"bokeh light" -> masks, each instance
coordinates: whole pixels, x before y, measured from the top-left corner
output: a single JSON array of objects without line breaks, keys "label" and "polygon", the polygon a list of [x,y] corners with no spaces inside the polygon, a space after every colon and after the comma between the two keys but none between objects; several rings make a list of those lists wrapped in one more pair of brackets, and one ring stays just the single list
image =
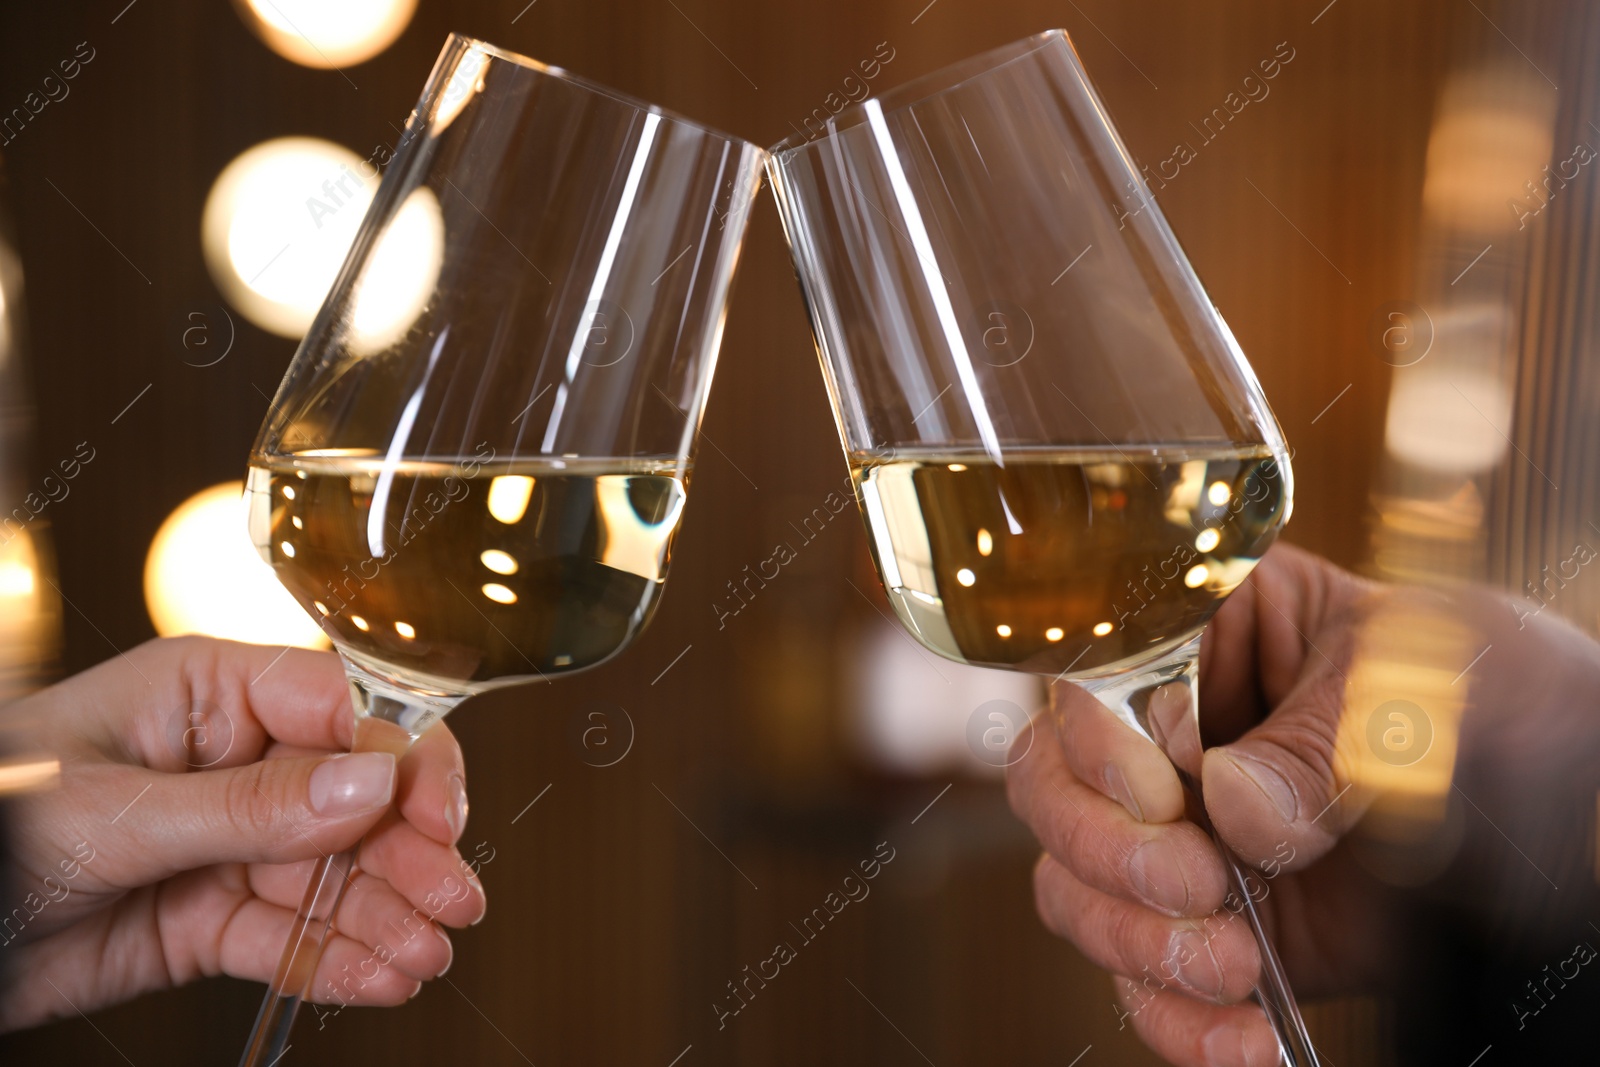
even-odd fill
[{"label": "bokeh light", "polygon": [[235,0],[246,23],[268,47],[286,59],[311,68],[330,69],[356,65],[374,57],[390,45],[407,26],[415,10],[417,0]]},{"label": "bokeh light", "polygon": [[426,187],[418,187],[408,196],[377,240],[354,291],[346,337],[347,345],[353,353],[364,355],[385,349],[404,337],[434,293],[443,259],[445,235],[442,211],[435,195]]},{"label": "bokeh light", "polygon": [[60,597],[50,578],[55,570],[49,555],[49,537],[35,538],[34,531],[26,528],[14,529],[9,520],[0,533],[0,700],[18,697],[35,685],[38,673],[47,669],[58,648],[60,625]]},{"label": "bokeh light", "polygon": [[1414,465],[1439,472],[1474,473],[1494,467],[1510,446],[1499,428],[1513,425],[1512,394],[1496,373],[1468,367],[1437,368],[1396,376],[1390,396],[1385,431],[1385,443],[1391,455]]},{"label": "bokeh light", "polygon": [[1542,180],[1541,168],[1552,160],[1556,92],[1539,78],[1517,67],[1492,67],[1454,73],[1443,89],[1427,149],[1423,205],[1431,223],[1487,234],[1509,232],[1518,227],[1518,212],[1507,207],[1526,196],[1524,182]]},{"label": "bokeh light", "polygon": [[227,301],[255,325],[285,337],[299,338],[307,331],[344,260],[376,188],[376,170],[347,149],[327,141],[302,136],[271,140],[250,148],[227,165],[211,187],[202,216],[202,247],[210,274]]},{"label": "bokeh light", "polygon": [[[907,639],[899,627],[886,621],[870,624],[864,632],[850,627],[839,632],[845,675],[843,697],[848,708],[852,746],[870,763],[896,774],[931,774],[958,771],[983,779],[1001,776],[1001,766],[980,757],[972,748],[968,732],[974,710],[990,701],[1003,700],[1027,711],[1041,707],[1045,700],[1044,680],[1026,673],[978,668],[935,658]],[[1003,638],[1012,630],[1003,623]]]},{"label": "bokeh light", "polygon": [[271,567],[260,557],[248,536],[242,482],[234,481],[213,486],[185,500],[158,529],[147,558],[144,579],[146,602],[157,632],[163,636],[195,633],[255,643],[325,648],[329,645],[320,628],[279,583]]}]

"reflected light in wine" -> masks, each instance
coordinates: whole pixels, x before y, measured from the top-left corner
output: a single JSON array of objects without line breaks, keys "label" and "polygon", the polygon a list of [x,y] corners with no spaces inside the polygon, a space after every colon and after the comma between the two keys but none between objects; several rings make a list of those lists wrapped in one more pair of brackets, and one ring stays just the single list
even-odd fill
[{"label": "reflected light in wine", "polygon": [[900,621],[930,650],[961,663],[1088,678],[1145,663],[1193,638],[1271,544],[1287,516],[1283,480],[1269,449],[1260,445],[1008,449],[1002,466],[984,452],[900,452],[889,458],[859,455],[850,466],[881,580]]},{"label": "reflected light in wine", "polygon": [[575,671],[599,664],[622,648],[650,619],[665,579],[686,491],[687,470],[674,462],[628,459],[521,459],[484,466],[467,459],[410,459],[388,462],[371,451],[321,451],[252,459],[247,491],[253,539],[280,579],[348,657],[375,674],[425,690],[474,693],[496,683]]}]

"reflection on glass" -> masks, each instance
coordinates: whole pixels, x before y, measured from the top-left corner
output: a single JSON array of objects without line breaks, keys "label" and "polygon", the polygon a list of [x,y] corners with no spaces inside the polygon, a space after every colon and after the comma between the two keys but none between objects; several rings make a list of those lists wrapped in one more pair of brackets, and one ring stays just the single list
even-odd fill
[{"label": "reflection on glass", "polygon": [[517,523],[527,511],[535,483],[533,477],[524,475],[500,475],[492,478],[488,492],[488,509],[491,515],[500,522],[508,525]]},{"label": "reflection on glass", "polygon": [[482,92],[486,88],[483,76],[490,60],[490,54],[486,49],[474,46],[465,51],[433,105],[432,126],[436,133],[444,130],[463,112],[475,94]]},{"label": "reflection on glass", "polygon": [[413,191],[384,230],[366,262],[356,288],[348,329],[348,345],[353,354],[364,355],[385,349],[402,338],[421,313],[434,291],[442,264],[446,235],[439,203],[433,191],[424,187]]}]

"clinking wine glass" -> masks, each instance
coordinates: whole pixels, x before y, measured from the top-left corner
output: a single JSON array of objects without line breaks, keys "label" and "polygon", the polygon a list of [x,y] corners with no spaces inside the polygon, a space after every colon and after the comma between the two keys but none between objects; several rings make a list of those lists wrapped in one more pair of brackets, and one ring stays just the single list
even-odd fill
[{"label": "clinking wine glass", "polygon": [[[1290,515],[1293,481],[1286,444],[1246,358],[1205,293],[1113,127],[1065,33],[1055,29],[981,55],[840,112],[819,136],[799,135],[771,148],[768,166],[881,582],[901,623],[926,648],[959,662],[1073,680],[1168,754],[1201,812],[1197,779],[1201,749],[1195,691],[1200,636],[1208,619],[1249,573]],[[1257,994],[1291,1067],[1319,1062],[1240,862],[1218,838],[1233,889],[1256,936],[1263,965]]]},{"label": "clinking wine glass", "polygon": [[[650,620],[665,579],[721,336],[725,306],[764,155],[759,148],[564,72],[467,37],[449,37],[336,281],[283,381],[251,455],[247,495],[252,539],[297,601],[319,621],[344,659],[356,716],[354,749],[400,752],[471,693],[590,668],[621,651]],[[354,851],[322,861],[314,874],[241,1064],[268,1064],[282,1054],[355,859]]]}]

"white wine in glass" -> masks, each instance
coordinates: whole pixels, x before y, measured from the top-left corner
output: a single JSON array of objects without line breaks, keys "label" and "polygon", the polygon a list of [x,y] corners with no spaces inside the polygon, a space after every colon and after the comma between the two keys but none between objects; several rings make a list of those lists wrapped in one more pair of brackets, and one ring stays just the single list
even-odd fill
[{"label": "white wine in glass", "polygon": [[1054,676],[1069,671],[1085,676],[1132,668],[1194,639],[1226,596],[1240,584],[1276,535],[1287,503],[1271,452],[1263,446],[1244,445],[1213,449],[1175,446],[1144,450],[1082,449],[1019,449],[1006,452],[1003,466],[984,452],[901,453],[890,459],[868,458],[852,462],[858,501],[868,526],[873,554],[895,612],[922,642],[953,661]]},{"label": "white wine in glass", "polygon": [[[926,648],[954,660],[1077,682],[1170,757],[1205,825],[1197,780],[1200,737],[1195,690],[1200,634],[1223,600],[1243,582],[1288,519],[1294,495],[1288,448],[1249,364],[1185,258],[1063,31],[1055,30],[994,50],[840,111],[819,137],[797,136],[772,148],[768,167],[880,578],[901,622]],[[1249,898],[1244,864],[1216,839],[1263,963],[1257,996],[1289,1067],[1319,1063],[1269,932],[1269,913]]]},{"label": "white wine in glass", "polygon": [[340,650],[351,662],[423,690],[471,693],[509,676],[550,676],[595,666],[619,652],[650,620],[665,582],[673,539],[686,497],[686,466],[669,459],[527,459],[485,466],[480,458],[385,461],[380,457],[308,453],[250,467],[248,486],[251,528],[259,551],[272,563],[282,584],[338,639]]},{"label": "white wine in glass", "polygon": [[[765,157],[759,148],[581,78],[471,38],[449,37],[339,274],[288,371],[249,458],[249,519],[253,541],[290,592],[322,626],[344,661],[355,713],[354,748],[400,752],[471,693],[594,667],[622,651],[651,619],[666,580],[742,237]],[[318,961],[356,858],[353,851],[325,859],[313,874],[240,1065],[262,1067],[282,1057],[300,1003],[314,995]]]}]

